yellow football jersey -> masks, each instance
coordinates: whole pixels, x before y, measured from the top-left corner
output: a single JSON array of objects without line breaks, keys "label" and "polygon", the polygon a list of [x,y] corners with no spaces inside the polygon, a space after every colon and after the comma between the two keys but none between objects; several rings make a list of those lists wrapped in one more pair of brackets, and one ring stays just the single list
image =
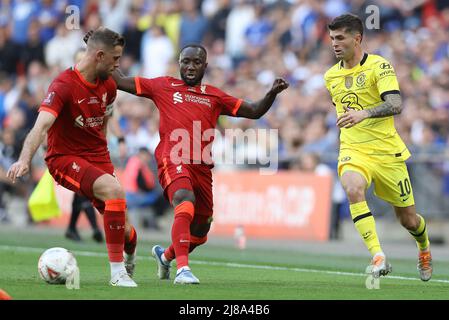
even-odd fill
[{"label": "yellow football jersey", "polygon": [[[378,106],[383,103],[385,95],[391,93],[400,93],[395,71],[389,62],[381,56],[365,53],[363,58],[359,64],[350,69],[343,68],[343,62],[341,61],[328,70],[324,76],[326,86],[330,94],[338,116],[342,115],[345,111],[344,106],[355,110],[370,109]],[[362,153],[375,156],[376,155],[385,157],[385,161],[405,160],[411,155],[395,128],[393,116],[379,118],[368,118],[350,128],[342,128],[340,134],[340,150],[356,150]]]}]

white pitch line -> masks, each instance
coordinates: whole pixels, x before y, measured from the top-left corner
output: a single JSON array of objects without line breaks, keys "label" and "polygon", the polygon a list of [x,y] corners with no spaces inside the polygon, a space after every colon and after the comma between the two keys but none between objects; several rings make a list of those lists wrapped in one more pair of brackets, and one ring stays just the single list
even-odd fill
[{"label": "white pitch line", "polygon": [[[288,271],[308,273],[321,273],[333,275],[352,276],[357,276],[366,277],[367,275],[363,273],[342,272],[329,270],[310,269],[302,268],[286,267],[263,265],[258,265],[224,262],[205,261],[197,260],[189,260],[192,264],[207,265],[222,266],[234,268],[243,268],[258,269],[273,270]],[[47,249],[43,248],[28,247],[16,246],[0,245],[0,250],[8,250],[26,252],[31,252],[42,253]],[[86,251],[69,250],[76,255],[92,257],[109,257],[106,253]],[[393,279],[415,281],[420,281],[420,279],[416,278],[389,275],[386,279]],[[432,279],[431,282],[435,282],[449,284],[449,280],[441,279]],[[147,259],[147,256],[136,256],[140,260]]]}]

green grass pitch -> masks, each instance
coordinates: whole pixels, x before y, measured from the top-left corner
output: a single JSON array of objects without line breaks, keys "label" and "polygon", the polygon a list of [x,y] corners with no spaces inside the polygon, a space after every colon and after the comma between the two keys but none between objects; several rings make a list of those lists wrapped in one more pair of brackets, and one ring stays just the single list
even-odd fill
[{"label": "green grass pitch", "polygon": [[[242,251],[231,246],[207,244],[197,249],[190,257],[192,270],[202,283],[196,286],[183,286],[175,285],[171,281],[159,281],[156,276],[156,265],[150,254],[151,247],[157,242],[140,241],[138,245],[138,260],[134,279],[138,284],[139,288],[120,288],[108,286],[109,268],[105,245],[87,241],[79,244],[64,239],[62,235],[35,232],[11,230],[2,228],[0,235],[0,287],[9,293],[13,299],[54,299],[58,300],[83,299],[214,300],[272,300],[359,299],[363,300],[382,299],[449,299],[449,261],[434,261],[435,275],[429,283],[420,282],[416,269],[416,260],[391,259],[393,266],[393,273],[391,277],[381,279],[379,290],[368,290],[365,286],[365,277],[362,273],[368,261],[366,257],[345,256],[338,253],[330,255],[304,253],[285,249],[275,249],[250,248]],[[63,285],[49,285],[40,279],[37,270],[38,257],[45,249],[56,246],[65,247],[74,253],[80,269],[81,288],[77,290],[69,290]]]}]

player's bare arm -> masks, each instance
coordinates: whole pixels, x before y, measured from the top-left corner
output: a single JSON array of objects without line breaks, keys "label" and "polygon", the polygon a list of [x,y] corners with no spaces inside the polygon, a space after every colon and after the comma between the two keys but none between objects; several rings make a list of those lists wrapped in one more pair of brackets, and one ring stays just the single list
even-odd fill
[{"label": "player's bare arm", "polygon": [[106,138],[107,135],[107,132],[109,121],[110,116],[105,116],[103,122],[103,126],[102,130]]},{"label": "player's bare arm", "polygon": [[127,77],[118,69],[117,69],[113,72],[112,76],[117,85],[117,88],[120,90],[125,91],[132,94],[136,94],[137,92],[135,84],[135,80],[134,77]]},{"label": "player's bare arm", "polygon": [[346,112],[341,116],[337,120],[337,126],[341,128],[350,128],[367,118],[377,118],[386,117],[402,113],[402,100],[400,94],[389,94],[385,96],[385,102],[378,106],[374,108],[366,110],[354,110],[344,107]]},{"label": "player's bare arm", "polygon": [[54,115],[48,112],[40,112],[34,126],[26,138],[18,161],[11,165],[7,173],[7,177],[15,184],[16,179],[24,175],[29,172],[31,161],[36,151],[43,141],[46,136],[48,130],[53,124],[56,119]]},{"label": "player's bare arm", "polygon": [[379,118],[393,115],[400,114],[402,111],[402,100],[401,95],[397,93],[398,94],[389,94],[385,96],[385,102],[377,107],[376,107],[372,109],[366,110],[369,115],[368,117],[371,118]]},{"label": "player's bare arm", "polygon": [[256,102],[251,103],[243,101],[237,113],[237,117],[243,117],[251,119],[259,119],[269,110],[273,103],[277,95],[278,94],[288,88],[289,86],[288,82],[281,78],[277,78],[274,82],[271,89],[267,93],[264,98]]}]

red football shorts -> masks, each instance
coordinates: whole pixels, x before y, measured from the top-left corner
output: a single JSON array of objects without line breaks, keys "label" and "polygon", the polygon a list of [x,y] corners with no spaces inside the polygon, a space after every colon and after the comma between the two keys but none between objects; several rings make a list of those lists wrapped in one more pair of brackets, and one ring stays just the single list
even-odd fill
[{"label": "red football shorts", "polygon": [[52,157],[46,161],[49,171],[57,183],[68,189],[88,198],[99,211],[103,213],[105,205],[103,201],[95,198],[93,191],[93,185],[96,179],[105,174],[109,174],[114,175],[114,168],[112,162],[90,162],[80,157],[72,156],[60,156],[58,157]]},{"label": "red football shorts", "polygon": [[158,171],[159,181],[164,190],[164,194],[171,204],[175,192],[180,189],[187,189],[193,191],[196,199],[194,208],[195,210],[195,215],[199,215],[211,217],[213,213],[212,177],[211,169],[207,165],[195,164],[183,164],[177,165],[165,163]]}]

